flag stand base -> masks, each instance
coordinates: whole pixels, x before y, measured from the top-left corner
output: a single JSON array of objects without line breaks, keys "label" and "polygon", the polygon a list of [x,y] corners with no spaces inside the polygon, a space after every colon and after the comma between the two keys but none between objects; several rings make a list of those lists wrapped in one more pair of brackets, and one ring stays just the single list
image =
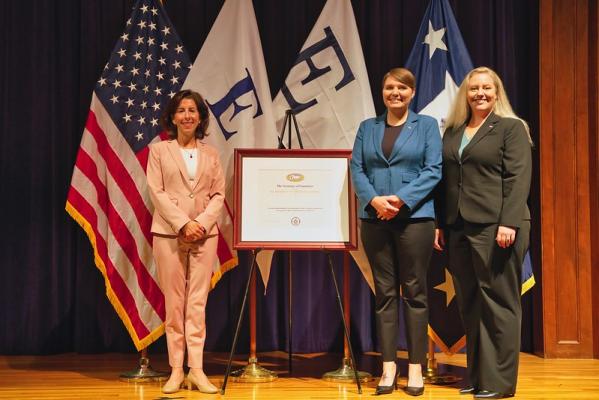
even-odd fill
[{"label": "flag stand base", "polygon": [[461,378],[457,376],[448,374],[439,375],[438,372],[437,362],[434,356],[434,352],[431,358],[430,353],[427,362],[427,367],[423,375],[423,379],[425,383],[433,384],[438,385],[450,385],[455,383],[461,380]]},{"label": "flag stand base", "polygon": [[245,367],[238,370],[232,372],[231,375],[232,380],[238,382],[256,383],[265,382],[271,382],[277,379],[278,377],[276,373],[265,368],[264,368],[258,364],[257,358],[249,357],[248,363]]},{"label": "flag stand base", "polygon": [[170,375],[167,373],[153,370],[150,364],[149,358],[147,356],[146,350],[145,348],[140,356],[139,363],[139,367],[133,370],[123,373],[119,376],[119,380],[134,383],[158,382],[165,380]]},{"label": "flag stand base", "polygon": [[[355,382],[355,378],[356,374],[351,364],[351,359],[344,357],[342,361],[342,365],[336,370],[325,373],[322,377],[323,380],[333,382]],[[370,373],[362,371],[357,372],[358,379],[362,382],[367,382],[372,379],[372,375]]]}]

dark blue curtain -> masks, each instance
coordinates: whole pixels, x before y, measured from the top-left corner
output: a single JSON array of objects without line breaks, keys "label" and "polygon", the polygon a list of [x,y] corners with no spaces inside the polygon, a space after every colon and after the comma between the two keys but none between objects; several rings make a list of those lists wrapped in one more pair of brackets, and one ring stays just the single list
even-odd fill
[{"label": "dark blue curtain", "polygon": [[[90,244],[83,232],[63,209],[93,87],[131,11],[133,0],[8,0],[0,2],[0,217],[3,232],[0,244],[0,354],[46,354],[62,352],[134,352],[129,336],[107,300],[101,275],[95,268]],[[502,0],[453,0],[451,4],[474,64],[492,66],[503,78],[516,111],[531,124],[534,141],[538,142],[538,1]],[[405,63],[428,2],[423,0],[353,0],[353,4],[377,110],[381,112],[380,79],[389,68]],[[324,253],[293,253],[293,352],[342,351],[342,329]],[[291,1],[253,0],[273,95],[277,93],[323,6],[324,0]],[[277,253],[267,293],[259,280],[258,291],[258,351],[287,350],[287,253]],[[207,350],[228,351],[232,339],[233,329],[248,271],[248,254],[241,254],[239,267],[226,274],[209,297]],[[165,0],[166,9],[193,61],[220,9],[223,1]],[[357,351],[376,350],[371,293],[354,264],[350,275],[352,317],[351,333]],[[534,212],[532,249],[535,270],[538,274],[539,244],[538,186],[536,182],[530,199]],[[523,350],[532,350],[532,308],[530,295],[524,297]],[[247,321],[242,331],[239,351],[248,351]],[[340,254],[333,255],[338,278],[342,281]],[[153,352],[166,350],[163,338],[151,347]],[[538,178],[538,153],[535,166]]]}]

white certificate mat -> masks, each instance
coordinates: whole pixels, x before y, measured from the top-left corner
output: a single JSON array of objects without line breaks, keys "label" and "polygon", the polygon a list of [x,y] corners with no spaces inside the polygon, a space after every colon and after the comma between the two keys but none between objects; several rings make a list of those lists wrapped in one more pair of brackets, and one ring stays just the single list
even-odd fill
[{"label": "white certificate mat", "polygon": [[344,158],[262,157],[243,157],[242,162],[242,172],[243,190],[241,194],[241,241],[280,242],[350,242],[350,225],[348,160]]}]

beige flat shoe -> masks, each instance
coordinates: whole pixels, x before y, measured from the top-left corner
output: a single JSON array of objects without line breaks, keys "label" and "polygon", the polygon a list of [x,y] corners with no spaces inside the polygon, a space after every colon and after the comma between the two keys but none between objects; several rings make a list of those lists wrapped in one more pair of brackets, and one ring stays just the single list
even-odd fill
[{"label": "beige flat shoe", "polygon": [[183,382],[184,382],[184,377],[179,381],[178,381],[173,378],[169,378],[169,379],[164,385],[161,389],[162,393],[169,394],[175,393],[179,391]]},{"label": "beige flat shoe", "polygon": [[188,389],[193,390],[194,385],[201,393],[210,394],[214,394],[218,393],[218,388],[208,381],[208,384],[200,384],[198,379],[190,372],[187,377],[188,383]]}]

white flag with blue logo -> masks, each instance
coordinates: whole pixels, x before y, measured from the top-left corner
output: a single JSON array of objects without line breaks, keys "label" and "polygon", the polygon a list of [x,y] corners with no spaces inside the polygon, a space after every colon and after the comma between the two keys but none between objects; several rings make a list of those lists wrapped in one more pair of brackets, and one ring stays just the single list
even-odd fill
[{"label": "white flag with blue logo", "polygon": [[278,143],[272,110],[272,101],[256,18],[251,0],[226,0],[188,75],[183,87],[194,90],[203,95],[210,108],[211,116],[209,131],[206,141],[218,149],[226,178],[226,205],[217,223],[221,236],[218,249],[220,264],[219,269],[221,273],[237,264],[237,257],[232,248],[233,226],[233,156],[235,148],[276,148]]},{"label": "white flag with blue logo", "polygon": [[[295,112],[303,144],[306,148],[349,149],[353,148],[354,138],[360,122],[375,115],[373,100],[359,36],[350,0],[328,0],[303,46],[280,91],[273,102],[273,107],[278,129],[283,125],[286,110],[291,109]],[[373,289],[372,276],[370,267],[359,242],[359,250],[351,252],[369,285]],[[292,148],[300,148],[296,139],[293,135]]]}]

